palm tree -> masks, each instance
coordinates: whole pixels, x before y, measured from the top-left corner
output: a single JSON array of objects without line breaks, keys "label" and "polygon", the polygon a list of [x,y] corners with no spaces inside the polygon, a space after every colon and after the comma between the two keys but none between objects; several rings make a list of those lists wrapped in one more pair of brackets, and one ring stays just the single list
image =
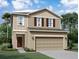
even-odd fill
[{"label": "palm tree", "polygon": [[3,13],[2,19],[6,20],[5,21],[4,24],[6,24],[7,28],[7,41],[8,39],[8,23],[9,25],[11,21],[10,20],[11,14],[9,13],[5,13],[4,15]]}]

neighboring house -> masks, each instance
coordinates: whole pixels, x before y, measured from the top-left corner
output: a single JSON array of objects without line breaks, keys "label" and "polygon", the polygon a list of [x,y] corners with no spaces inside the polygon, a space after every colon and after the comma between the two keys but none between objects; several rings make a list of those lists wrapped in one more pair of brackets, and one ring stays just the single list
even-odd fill
[{"label": "neighboring house", "polygon": [[23,48],[27,48],[32,49],[37,51],[38,50],[60,50],[67,49],[67,32],[61,29],[61,21],[60,17],[47,9],[43,9],[41,10],[40,10],[32,12],[15,12],[12,14],[13,18],[13,25],[12,38],[12,42],[13,48],[17,48],[16,49],[21,47]]}]

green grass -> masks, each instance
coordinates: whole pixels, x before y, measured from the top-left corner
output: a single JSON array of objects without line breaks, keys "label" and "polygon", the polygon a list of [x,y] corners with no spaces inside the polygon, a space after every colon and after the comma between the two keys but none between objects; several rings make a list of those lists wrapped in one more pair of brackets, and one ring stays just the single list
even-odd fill
[{"label": "green grass", "polygon": [[74,43],[74,48],[73,46],[72,51],[74,51],[78,52],[78,43]]},{"label": "green grass", "polygon": [[15,51],[0,51],[0,59],[53,59],[49,57],[40,53],[26,53],[28,52],[24,53],[19,53]]},{"label": "green grass", "polygon": [[78,51],[78,43],[73,43],[74,45],[71,50],[70,48],[69,51],[79,52]]}]

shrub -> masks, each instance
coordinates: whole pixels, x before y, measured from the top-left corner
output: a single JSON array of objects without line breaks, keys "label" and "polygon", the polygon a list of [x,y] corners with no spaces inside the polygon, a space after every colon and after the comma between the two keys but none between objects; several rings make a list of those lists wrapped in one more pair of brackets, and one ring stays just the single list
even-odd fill
[{"label": "shrub", "polygon": [[10,43],[8,47],[8,48],[12,48],[12,44]]},{"label": "shrub", "polygon": [[16,49],[10,48],[11,44],[9,43],[3,43],[1,46],[1,50],[6,51],[16,51]]},{"label": "shrub", "polygon": [[16,51],[16,49],[10,48],[9,49],[10,45],[9,43],[3,43],[1,46],[1,50],[4,51]]},{"label": "shrub", "polygon": [[18,49],[9,48],[7,48],[2,51],[16,51]]},{"label": "shrub", "polygon": [[9,44],[10,43],[3,43],[1,47],[1,50],[4,50],[8,48]]},{"label": "shrub", "polygon": [[30,48],[30,52],[35,52],[35,50],[31,49]]},{"label": "shrub", "polygon": [[30,49],[28,48],[24,48],[25,51],[30,51]]},{"label": "shrub", "polygon": [[74,46],[73,42],[70,42],[69,45],[69,49],[71,50]]},{"label": "shrub", "polygon": [[27,48],[24,48],[25,51],[30,52],[35,52],[35,50]]}]

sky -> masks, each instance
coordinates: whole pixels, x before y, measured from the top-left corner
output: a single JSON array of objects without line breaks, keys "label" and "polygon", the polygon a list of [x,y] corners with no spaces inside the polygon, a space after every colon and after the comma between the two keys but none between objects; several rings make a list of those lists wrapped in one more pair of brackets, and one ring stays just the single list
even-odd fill
[{"label": "sky", "polygon": [[4,22],[2,18],[1,20],[2,15],[7,12],[12,13],[14,11],[19,11],[28,10],[32,10],[39,9],[46,8],[59,15],[65,14],[70,12],[70,13],[74,12],[78,12],[78,3],[77,2],[79,1],[75,0],[0,0],[0,24]]}]

